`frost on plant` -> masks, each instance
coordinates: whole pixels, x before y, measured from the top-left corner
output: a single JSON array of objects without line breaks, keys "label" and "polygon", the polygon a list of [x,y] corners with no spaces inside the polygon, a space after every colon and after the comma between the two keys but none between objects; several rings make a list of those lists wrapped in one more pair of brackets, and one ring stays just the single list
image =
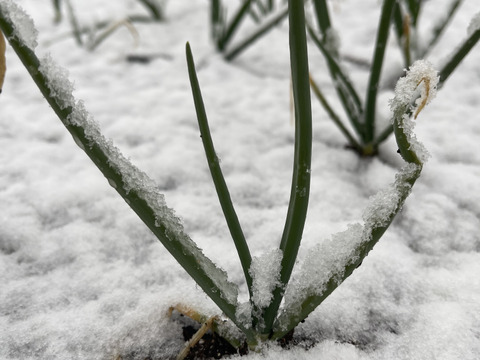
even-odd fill
[{"label": "frost on plant", "polygon": [[5,0],[0,3],[0,10],[5,16],[9,18],[9,22],[14,26],[14,31],[13,35],[18,41],[22,43],[26,46],[33,50],[38,45],[37,40],[38,32],[31,17],[27,14],[25,12],[21,7],[11,0]]},{"label": "frost on plant", "polygon": [[428,159],[429,155],[427,151],[421,143],[417,140],[413,130],[415,123],[410,116],[414,111],[414,118],[416,118],[420,112],[436,95],[437,87],[439,80],[438,72],[435,70],[430,62],[423,60],[418,60],[406,71],[406,76],[399,79],[395,88],[395,96],[389,103],[395,119],[402,119],[397,124],[403,130],[411,149],[415,152],[422,163]]},{"label": "frost on plant", "polygon": [[328,283],[332,278],[339,284],[342,280],[346,265],[356,260],[359,256],[358,251],[359,246],[366,240],[363,236],[363,226],[357,223],[349,226],[347,230],[333,235],[329,239],[325,240],[310,250],[301,268],[299,275],[288,285],[285,298],[285,303],[284,308],[286,313],[293,315],[300,311],[300,306],[305,299],[314,296],[321,296],[325,291]]},{"label": "frost on plant", "polygon": [[280,283],[280,275],[282,256],[283,252],[279,249],[274,250],[266,253],[258,257],[253,257],[250,269],[250,274],[252,277],[253,284],[252,289],[253,294],[252,299],[253,303],[260,309],[266,308],[270,303],[273,297],[273,291]]},{"label": "frost on plant", "polygon": [[375,228],[388,226],[388,225],[392,218],[401,208],[402,198],[409,194],[411,187],[407,180],[412,177],[420,170],[418,165],[410,163],[403,167],[396,176],[396,181],[388,187],[378,192],[378,193],[371,197],[369,203],[363,213],[363,219],[367,230]]},{"label": "frost on plant", "polygon": [[74,108],[75,106],[75,100],[73,95],[74,85],[68,78],[68,71],[60,66],[51,58],[50,54],[47,54],[42,60],[40,64],[39,71],[44,75],[47,80],[47,85],[50,91],[50,96],[56,99],[57,103],[60,105],[61,109]]}]

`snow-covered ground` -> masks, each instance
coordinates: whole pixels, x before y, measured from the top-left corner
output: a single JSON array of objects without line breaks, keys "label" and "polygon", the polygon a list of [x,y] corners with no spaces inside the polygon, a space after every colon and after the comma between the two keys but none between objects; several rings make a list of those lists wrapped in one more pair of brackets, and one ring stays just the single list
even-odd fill
[{"label": "snow-covered ground", "polygon": [[[123,359],[172,359],[184,345],[181,324],[166,317],[169,306],[182,302],[207,314],[218,314],[217,309],[128,207],[74,142],[42,97],[15,54],[7,48],[7,75],[0,101],[0,359],[113,359],[120,354]],[[68,69],[77,89],[75,95],[83,100],[104,131],[131,161],[151,176],[165,194],[167,202],[183,220],[187,231],[209,257],[228,272],[231,280],[242,285],[243,274],[212,185],[197,126],[184,55],[186,40],[192,44],[213,137],[252,254],[258,256],[278,246],[289,199],[293,148],[293,135],[289,99],[288,27],[286,21],[231,63],[226,62],[215,50],[209,38],[208,1],[168,1],[165,23],[136,25],[139,37],[137,46],[126,28],[119,29],[92,53],[76,45],[67,20],[55,26],[50,1],[18,0],[34,20],[39,32],[39,54],[50,52],[58,63]],[[260,353],[250,353],[245,359],[417,359],[474,360],[480,356],[480,48],[475,48],[418,119],[417,134],[432,155],[403,210],[364,263],[295,331],[300,344],[288,351],[271,344]],[[300,262],[315,244],[359,220],[369,198],[392,181],[402,162],[393,139],[388,139],[377,158],[361,159],[344,147],[345,140],[313,98],[314,130],[311,201],[300,256]],[[370,60],[380,6],[380,1],[332,0],[332,18],[342,37],[342,52],[351,57]],[[82,25],[120,18],[145,11],[135,0],[104,2],[72,1]],[[444,37],[428,59],[438,66],[466,33],[471,17],[480,10],[477,0],[465,0]],[[334,94],[321,56],[313,45],[310,49],[311,72],[332,99]],[[449,1],[426,1],[420,36],[424,38]],[[384,78],[401,70],[401,56],[391,35]],[[362,67],[347,62],[348,70],[363,94],[368,74]],[[381,93],[378,114],[388,117],[389,90]],[[128,55],[153,55],[154,59],[148,64],[125,61]],[[238,35],[248,33],[248,25]]]}]

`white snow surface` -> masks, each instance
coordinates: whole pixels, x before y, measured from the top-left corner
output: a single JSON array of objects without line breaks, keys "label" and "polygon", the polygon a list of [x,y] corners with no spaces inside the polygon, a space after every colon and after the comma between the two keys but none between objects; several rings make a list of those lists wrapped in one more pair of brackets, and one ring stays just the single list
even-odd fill
[{"label": "white snow surface", "polygon": [[[115,359],[174,358],[183,346],[181,323],[166,317],[169,306],[182,302],[210,316],[220,313],[213,302],[207,298],[118,195],[78,147],[42,97],[15,54],[7,45],[7,73],[0,104],[0,359]],[[222,58],[209,40],[208,2],[168,1],[165,22],[157,24],[135,24],[141,39],[136,47],[126,29],[120,28],[93,53],[78,47],[70,33],[68,19],[54,26],[52,6],[35,0],[0,1],[1,6],[21,5],[34,20],[39,31],[37,51],[68,70],[77,96],[95,118],[107,138],[111,138],[127,157],[156,182],[188,233],[208,257],[229,273],[229,280],[240,286],[241,296],[246,297],[242,271],[214,190],[199,137],[184,55],[186,41],[190,41],[217,151],[252,254],[266,254],[278,247],[289,200],[294,130],[290,122],[288,29],[285,22],[229,64]],[[288,351],[271,344],[244,359],[409,359],[472,360],[480,358],[480,225],[480,85],[480,48],[476,47],[417,118],[416,133],[432,156],[398,217],[360,267],[295,330],[298,344]],[[391,183],[402,164],[393,137],[383,145],[378,159],[361,159],[344,148],[345,140],[313,98],[314,132],[311,201],[298,261],[315,260],[314,249],[328,238],[360,221],[371,196]],[[370,59],[380,7],[377,1],[332,1],[332,20],[341,38],[343,53],[362,59]],[[81,23],[88,25],[108,19],[117,20],[146,11],[137,1],[99,2],[85,0],[72,2]],[[466,25],[479,9],[477,0],[465,0],[444,36],[428,59],[437,70],[463,37]],[[311,71],[341,114],[321,56],[312,45],[310,49]],[[449,1],[426,1],[419,35],[428,33]],[[392,35],[388,49],[384,77],[402,72],[401,57]],[[347,61],[346,67],[362,94],[369,76],[363,68]],[[393,97],[393,89],[384,89],[379,97],[378,112],[388,118],[388,100]],[[152,61],[146,64],[125,61],[128,55],[152,55]],[[238,35],[250,30],[247,22]]]}]

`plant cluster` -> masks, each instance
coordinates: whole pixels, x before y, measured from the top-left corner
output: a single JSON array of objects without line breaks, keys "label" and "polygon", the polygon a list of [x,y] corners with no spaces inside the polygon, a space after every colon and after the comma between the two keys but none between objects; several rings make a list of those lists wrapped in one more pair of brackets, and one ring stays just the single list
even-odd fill
[{"label": "plant cluster", "polygon": [[[206,257],[184,230],[180,221],[168,206],[152,180],[132,164],[103,136],[81,101],[77,101],[72,94],[72,85],[51,58],[40,59],[36,56],[33,35],[25,31],[20,23],[29,17],[11,0],[0,0],[0,28],[37,85],[43,95],[79,146],[106,177],[109,183],[141,219],[183,268],[218,306],[229,322],[212,319],[209,324],[237,347],[244,342],[253,350],[262,341],[280,339],[288,334],[333,292],[356,269],[385,232],[403,205],[422,170],[427,154],[412,132],[413,120],[434,96],[439,83],[438,74],[427,61],[416,61],[398,82],[394,98],[391,102],[392,118],[392,130],[405,165],[397,174],[393,183],[373,198],[363,214],[363,223],[352,225],[344,232],[336,234],[313,249],[305,260],[297,279],[290,280],[302,238],[309,200],[312,147],[312,123],[310,83],[307,44],[307,30],[325,56],[338,93],[362,134],[372,127],[372,123],[360,123],[359,116],[363,113],[354,90],[339,64],[339,56],[325,45],[330,28],[325,1],[315,1],[324,38],[320,41],[310,26],[306,25],[304,4],[300,1],[288,0],[290,56],[295,125],[293,171],[289,205],[282,236],[277,247],[259,258],[252,258],[215,151],[190,45],[186,45],[187,66],[199,127],[208,164],[223,212],[240,260],[249,294],[249,300],[243,304],[238,301],[238,286],[229,281],[227,274]],[[366,112],[371,112],[376,94],[372,87],[377,84],[383,58],[384,45],[394,9],[397,4],[396,0],[384,0],[372,70]],[[218,31],[218,39],[228,42],[227,31]],[[228,324],[234,324],[241,334],[231,332]],[[256,1],[257,6],[273,3]],[[364,146],[372,143],[366,137]],[[440,83],[446,70],[440,73]],[[246,7],[241,10],[246,17]]]},{"label": "plant cluster", "polygon": [[[386,140],[393,132],[393,127],[389,124],[385,129],[378,129],[376,114],[377,99],[380,87],[380,80],[390,29],[393,26],[404,61],[406,69],[417,59],[424,59],[432,48],[437,44],[441,36],[462,0],[454,0],[447,10],[445,18],[438,20],[432,32],[431,38],[425,46],[417,37],[421,12],[423,4],[422,0],[383,0],[375,44],[373,57],[369,69],[369,78],[364,99],[360,96],[345,71],[336,41],[336,32],[332,24],[326,0],[313,0],[314,8],[320,34],[320,37],[311,24],[307,24],[308,33],[325,59],[336,93],[351,126],[347,127],[347,122],[334,109],[315,81],[311,79],[312,90],[331,119],[347,139],[349,147],[353,149],[362,156],[369,156],[376,155],[380,144]],[[440,68],[440,89],[464,58],[480,39],[480,28],[471,30],[465,40],[453,49],[448,61]]]}]

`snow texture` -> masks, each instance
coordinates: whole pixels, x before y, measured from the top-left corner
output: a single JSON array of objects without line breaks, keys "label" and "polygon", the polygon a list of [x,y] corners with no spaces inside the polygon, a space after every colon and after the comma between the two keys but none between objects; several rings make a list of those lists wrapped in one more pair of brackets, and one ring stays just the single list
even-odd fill
[{"label": "snow texture", "polygon": [[280,278],[281,262],[283,257],[283,253],[280,249],[276,249],[257,257],[253,257],[251,266],[249,270],[251,277],[252,275],[253,290],[252,288],[253,294],[252,299],[255,305],[260,309],[268,307],[273,297],[273,291],[280,283]]},{"label": "snow texture", "polygon": [[73,95],[74,85],[68,78],[69,72],[57,64],[52,58],[50,54],[47,54],[44,58],[40,60],[40,65],[39,70],[44,76],[47,81],[47,85],[50,91],[50,96],[56,99],[57,102],[61,109],[75,108],[75,99]]},{"label": "snow texture", "polygon": [[[402,127],[412,150],[416,153],[421,162],[424,163],[429,157],[428,151],[424,147],[417,139],[413,131],[415,124],[409,112],[409,107],[414,114],[413,117],[415,119],[423,108],[430,103],[436,95],[439,78],[438,73],[430,62],[423,60],[416,60],[406,72],[405,76],[399,79],[395,87],[395,96],[390,102],[390,108],[394,114],[394,118],[401,116],[403,120],[399,122],[399,126]],[[413,105],[410,104],[413,100]]]},{"label": "snow texture", "polygon": [[363,214],[363,219],[368,230],[377,227],[382,227],[386,226],[390,223],[392,216],[400,210],[399,208],[401,199],[410,193],[411,185],[406,180],[414,177],[415,173],[417,173],[421,170],[419,165],[413,164],[406,164],[396,176],[395,182],[388,187],[378,192],[377,194],[370,198],[368,205]]},{"label": "snow texture", "polygon": [[293,316],[299,312],[299,306],[307,297],[314,296],[321,296],[326,289],[327,284],[332,278],[338,284],[341,282],[345,267],[358,259],[358,247],[365,241],[370,240],[364,238],[364,227],[359,224],[348,225],[348,230],[332,235],[329,239],[323,241],[308,252],[308,254],[302,266],[298,277],[288,284],[285,299],[284,310],[288,316]]},{"label": "snow texture", "polygon": [[[181,302],[208,316],[221,315],[217,306],[204,294],[111,187],[75,144],[44,99],[7,43],[7,73],[0,101],[0,360],[65,359],[173,360],[185,343],[182,336],[182,323],[167,317],[167,308]],[[190,40],[201,68],[198,73],[216,147],[221,156],[230,191],[253,254],[262,254],[278,248],[290,191],[294,135],[289,112],[290,75],[288,49],[288,27],[283,24],[266,35],[230,64],[217,53],[209,38],[208,2],[181,0],[167,2],[165,23],[135,23],[140,36],[138,47],[133,48],[125,29],[119,29],[92,53],[77,46],[72,36],[68,18],[54,26],[51,2],[35,0],[0,1],[0,6],[15,3],[27,10],[40,30],[37,51],[50,56],[69,70],[78,97],[85,100],[85,105],[108,137],[156,182],[182,220],[186,230],[211,259],[228,271],[229,279],[240,286],[240,299],[248,298],[243,273],[214,191],[199,136],[185,61],[185,42]],[[433,156],[399,215],[360,267],[296,328],[290,349],[271,344],[246,356],[234,355],[231,359],[254,360],[326,359],[347,360],[478,360],[480,352],[480,277],[480,220],[479,81],[480,50],[477,44],[437,94],[437,98],[421,115],[416,131]],[[389,184],[403,163],[392,137],[382,145],[380,158],[362,159],[344,148],[345,140],[317,102],[313,100],[314,130],[311,201],[298,261],[301,265],[318,243],[359,220],[371,196]],[[339,29],[345,54],[354,59],[370,59],[380,8],[377,0],[357,1],[332,1],[332,24]],[[91,25],[98,21],[113,21],[146,12],[138,0],[107,2],[84,0],[73,3],[81,25]],[[479,10],[477,0],[464,0],[428,61],[440,65],[464,36],[466,25]],[[313,51],[309,55],[311,70],[329,97],[336,97],[322,56]],[[425,1],[419,29],[420,35],[435,27],[445,8],[436,1]],[[396,42],[387,43],[384,78],[401,71]],[[369,71],[345,61],[351,80],[363,87]],[[388,102],[393,93],[382,88],[378,111],[389,119]],[[242,24],[234,40],[257,25],[250,20]],[[130,62],[130,55],[147,58],[151,63]],[[69,121],[84,121],[82,106],[77,103],[78,116]],[[353,233],[362,231],[359,224],[350,226]],[[249,314],[248,303],[240,313]],[[337,113],[343,109],[333,101]]]},{"label": "snow texture", "polygon": [[0,10],[5,17],[9,18],[10,23],[14,24],[14,37],[20,42],[31,49],[35,49],[38,44],[37,40],[38,32],[31,17],[25,13],[24,9],[15,2],[11,0],[5,0],[0,3]]}]

